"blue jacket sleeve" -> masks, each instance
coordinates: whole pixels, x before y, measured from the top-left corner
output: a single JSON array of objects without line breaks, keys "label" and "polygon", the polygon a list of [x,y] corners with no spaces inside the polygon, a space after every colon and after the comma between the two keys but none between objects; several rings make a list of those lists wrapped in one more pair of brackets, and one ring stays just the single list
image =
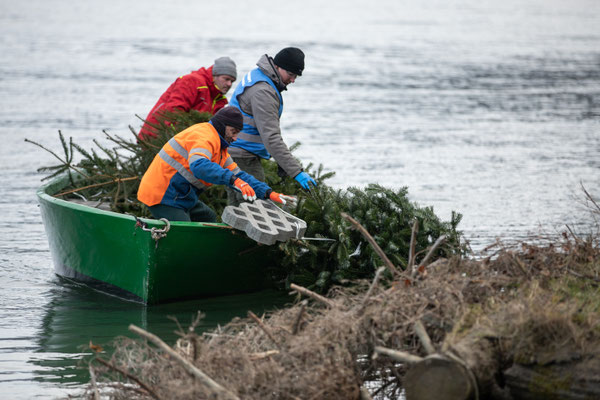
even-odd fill
[{"label": "blue jacket sleeve", "polygon": [[241,179],[249,184],[254,190],[258,199],[266,199],[268,193],[272,190],[266,183],[262,182],[255,178],[251,175],[243,171],[241,171],[234,175]]},{"label": "blue jacket sleeve", "polygon": [[[190,164],[190,169],[196,178],[201,179],[209,183],[215,184],[228,185],[233,175],[233,174],[230,170],[223,168],[219,165],[203,157],[202,157]],[[248,183],[252,185],[249,181]]]}]

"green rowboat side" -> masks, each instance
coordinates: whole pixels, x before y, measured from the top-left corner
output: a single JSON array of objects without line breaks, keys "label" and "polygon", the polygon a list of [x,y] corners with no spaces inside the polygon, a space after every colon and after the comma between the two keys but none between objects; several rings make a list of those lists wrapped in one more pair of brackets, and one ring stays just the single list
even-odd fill
[{"label": "green rowboat side", "polygon": [[[67,181],[64,176],[39,188],[37,194],[56,273],[60,275],[89,283],[96,287],[136,301],[152,304],[185,299],[256,291],[269,286],[265,267],[271,262],[268,246],[259,245],[244,234],[221,223],[172,222],[166,236],[156,241],[151,237],[151,233],[140,229],[134,216],[117,213],[67,201],[51,196],[66,187]],[[141,219],[150,227],[164,228],[165,224],[161,221],[150,219]]]}]

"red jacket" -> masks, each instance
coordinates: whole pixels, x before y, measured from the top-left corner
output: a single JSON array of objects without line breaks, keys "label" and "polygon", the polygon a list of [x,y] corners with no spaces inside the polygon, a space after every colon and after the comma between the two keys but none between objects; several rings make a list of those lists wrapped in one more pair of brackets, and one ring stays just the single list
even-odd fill
[{"label": "red jacket", "polygon": [[207,69],[203,68],[180,77],[175,80],[161,97],[149,113],[143,126],[139,134],[139,138],[143,140],[146,136],[155,137],[156,135],[155,130],[149,124],[158,124],[157,117],[161,113],[155,114],[159,111],[172,111],[176,109],[185,111],[189,111],[193,109],[202,112],[208,112],[213,114],[225,106],[228,102],[226,98],[215,85],[213,80],[212,71],[213,65]]}]

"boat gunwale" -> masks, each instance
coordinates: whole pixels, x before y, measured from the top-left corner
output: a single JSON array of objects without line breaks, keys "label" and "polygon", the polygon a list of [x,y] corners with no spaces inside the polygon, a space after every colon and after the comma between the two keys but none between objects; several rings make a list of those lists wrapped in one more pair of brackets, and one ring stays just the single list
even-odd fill
[{"label": "boat gunwale", "polygon": [[[107,215],[113,217],[132,221],[141,220],[146,223],[151,227],[156,227],[160,228],[165,226],[164,222],[159,220],[141,217],[136,217],[130,214],[125,214],[109,210],[105,210],[88,205],[71,202],[67,200],[56,197],[49,192],[56,186],[60,186],[57,191],[65,187],[66,175],[54,179],[49,182],[44,184],[37,189],[36,193],[39,199],[47,202],[54,203],[63,207],[85,212],[102,215]],[[221,222],[198,222],[176,221],[169,221],[170,227],[219,229],[235,229],[230,226]]]}]

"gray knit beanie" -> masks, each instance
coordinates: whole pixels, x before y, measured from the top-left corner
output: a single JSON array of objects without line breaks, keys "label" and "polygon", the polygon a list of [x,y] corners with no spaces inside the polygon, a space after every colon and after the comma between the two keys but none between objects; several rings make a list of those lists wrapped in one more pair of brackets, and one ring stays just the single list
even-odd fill
[{"label": "gray knit beanie", "polygon": [[231,58],[227,57],[220,57],[215,60],[213,67],[213,75],[217,76],[220,75],[228,75],[234,78],[237,78],[236,64]]}]

